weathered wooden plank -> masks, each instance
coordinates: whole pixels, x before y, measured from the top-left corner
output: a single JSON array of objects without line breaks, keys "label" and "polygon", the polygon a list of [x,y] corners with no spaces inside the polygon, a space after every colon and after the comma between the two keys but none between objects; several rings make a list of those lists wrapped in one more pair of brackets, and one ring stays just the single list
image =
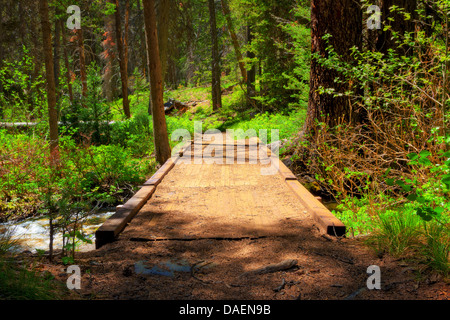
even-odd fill
[{"label": "weathered wooden plank", "polygon": [[244,139],[233,140],[224,136],[225,137],[216,142],[214,139],[201,139],[197,138],[193,140],[193,144],[207,145],[223,147],[221,146],[258,146],[262,144],[259,138],[257,137],[248,138]]},{"label": "weathered wooden plank", "polygon": [[106,244],[114,241],[118,234],[120,233],[139,211],[150,198],[156,190],[156,186],[144,186],[130,199],[122,206],[117,207],[116,213],[112,216],[99,228],[97,230],[95,234],[96,240],[96,247],[97,249]]},{"label": "weathered wooden plank", "polygon": [[286,180],[286,182],[291,189],[298,197],[304,206],[309,210],[312,215],[313,219],[317,222],[320,228],[324,233],[335,236],[341,236],[345,234],[346,228],[344,224],[338,219],[317,199],[297,180]]},{"label": "weathered wooden plank", "polygon": [[278,160],[278,168],[279,172],[285,179],[286,180],[297,180],[297,178],[287,166],[279,159]]},{"label": "weathered wooden plank", "polygon": [[145,186],[149,186],[154,185],[152,186],[157,186],[168,173],[173,167],[177,158],[169,158],[165,164],[148,180],[143,184]]}]

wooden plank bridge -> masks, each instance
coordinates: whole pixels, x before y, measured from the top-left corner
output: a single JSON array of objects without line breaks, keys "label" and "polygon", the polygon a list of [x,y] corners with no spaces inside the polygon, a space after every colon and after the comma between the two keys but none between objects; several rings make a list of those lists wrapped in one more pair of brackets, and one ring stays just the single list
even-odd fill
[{"label": "wooden plank bridge", "polygon": [[292,227],[295,221],[312,218],[323,233],[339,237],[345,233],[345,226],[315,197],[298,181],[296,177],[267,146],[261,143],[258,138],[235,140],[225,135],[221,136],[202,135],[188,142],[153,175],[132,198],[123,205],[117,207],[116,213],[103,224],[96,232],[96,249],[116,240],[121,233],[126,233],[127,237],[142,241],[161,240],[224,239],[257,238],[278,235],[286,235],[299,231]]}]

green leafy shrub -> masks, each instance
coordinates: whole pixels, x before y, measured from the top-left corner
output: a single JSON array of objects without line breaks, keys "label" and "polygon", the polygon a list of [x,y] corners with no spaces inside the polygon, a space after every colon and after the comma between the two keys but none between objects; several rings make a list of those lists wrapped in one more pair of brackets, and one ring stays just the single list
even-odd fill
[{"label": "green leafy shrub", "polygon": [[23,45],[23,52],[22,59],[13,62],[3,61],[3,66],[0,70],[0,86],[2,89],[0,92],[0,118],[10,122],[31,121],[41,118],[45,114],[46,106],[44,101],[46,101],[45,82],[44,78],[40,74],[32,81],[30,75],[33,74],[35,67],[35,60],[27,48]]},{"label": "green leafy shrub", "polygon": [[121,146],[129,151],[132,156],[138,158],[148,156],[152,153],[154,148],[153,133],[153,125],[151,116],[144,114],[138,114],[130,119],[114,123],[111,125],[110,138],[110,144]]},{"label": "green leafy shrub", "polygon": [[[70,132],[71,136],[77,141],[81,142],[86,140],[91,143],[98,144],[108,143],[110,139],[110,127],[109,123],[112,119],[110,108],[103,97],[101,87],[102,82],[100,68],[92,63],[87,69],[87,84],[88,88],[86,98],[78,93],[74,94],[74,101],[71,102],[65,98],[61,106],[61,121],[64,127],[63,133]],[[74,92],[81,92],[81,83],[78,79],[74,84]]]}]

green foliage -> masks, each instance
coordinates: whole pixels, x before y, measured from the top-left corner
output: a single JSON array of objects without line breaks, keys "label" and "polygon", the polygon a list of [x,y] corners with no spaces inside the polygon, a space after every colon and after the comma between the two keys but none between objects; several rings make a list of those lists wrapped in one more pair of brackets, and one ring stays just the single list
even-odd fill
[{"label": "green foliage", "polygon": [[[368,235],[368,243],[379,253],[386,252],[397,257],[406,257],[411,256],[435,270],[449,275],[450,267],[448,259],[450,252],[450,210],[449,193],[450,153],[445,148],[434,154],[426,150],[416,153],[408,153],[408,166],[412,167],[415,178],[411,179],[406,177],[390,177],[390,170],[386,172],[386,184],[401,194],[403,198],[395,198],[388,194],[380,194],[376,196],[369,196],[373,191],[369,191],[362,199],[346,197],[339,206],[335,214],[349,227],[349,233],[354,235],[361,234]],[[450,139],[437,136],[438,141],[447,147]]]},{"label": "green foliage", "polygon": [[33,268],[29,270],[22,266],[14,264],[14,261],[9,261],[0,259],[0,300],[54,300],[59,298],[58,294],[55,291],[55,282],[51,279],[45,278],[40,275],[38,270]]},{"label": "green foliage", "polygon": [[[416,174],[416,178],[412,180],[408,178],[389,178],[385,180],[388,185],[399,187],[404,196],[416,206],[417,213],[423,220],[427,222],[435,219],[441,222],[443,215],[450,213],[450,203],[447,201],[450,193],[450,152],[445,152],[441,149],[436,157],[438,162],[434,164],[429,158],[434,155],[427,150],[423,150],[419,153],[412,153],[408,154],[409,164],[412,168],[412,172]],[[422,174],[426,174],[426,180],[418,179],[417,176],[421,176]],[[450,141],[450,136],[446,140]]]},{"label": "green foliage", "polygon": [[9,135],[4,130],[0,132],[0,148],[2,148],[2,161],[6,161],[1,167],[0,184],[1,188],[0,213],[19,215],[22,209],[24,214],[34,213],[43,203],[47,204],[43,213],[47,214],[49,207],[60,207],[62,199],[72,202],[85,201],[90,202],[94,201],[109,202],[114,200],[119,202],[132,191],[131,186],[140,184],[154,169],[150,161],[136,159],[129,150],[119,145],[80,146],[68,136],[60,138],[60,160],[56,172],[50,169],[47,143],[39,138],[25,135]]},{"label": "green foliage", "polygon": [[151,116],[150,116],[145,113],[141,113],[136,115],[130,119],[115,123],[111,125],[110,138],[110,142],[111,144],[120,146],[128,150],[131,155],[136,158],[148,156],[153,152],[153,147],[154,143],[153,138],[153,125]]},{"label": "green foliage", "polygon": [[257,66],[262,71],[257,78],[257,85],[258,95],[255,99],[260,103],[262,111],[282,110],[291,105],[295,106],[298,102],[296,96],[300,87],[299,83],[304,79],[305,73],[309,75],[309,66],[303,60],[309,38],[298,37],[301,33],[306,34],[307,30],[301,26],[295,27],[298,16],[305,13],[297,3],[289,0],[278,1],[266,0],[256,2],[243,0],[238,0],[233,7],[239,7],[239,17],[252,27],[253,43],[245,45],[245,50],[253,52],[256,57],[252,59],[248,58],[245,59],[248,71],[253,66]]},{"label": "green foliage", "polygon": [[403,257],[408,256],[408,251],[413,249],[418,243],[419,230],[421,226],[419,218],[415,215],[413,211],[403,208],[404,209],[388,210],[378,215],[378,224],[376,228],[369,239],[368,243],[375,248],[378,253],[382,253],[386,252],[395,257]]},{"label": "green foliage", "polygon": [[[285,32],[291,36],[293,40],[291,44],[284,49],[292,55],[295,63],[292,72],[283,72],[283,75],[288,81],[284,88],[289,92],[292,92],[291,97],[296,100],[289,105],[293,107],[301,107],[301,101],[307,101],[307,97],[305,97],[305,93],[309,92],[309,86],[308,88],[310,74],[311,46],[311,30],[305,23],[309,18],[310,14],[309,6],[300,5],[294,9],[295,16],[298,20],[285,24],[281,27]],[[303,22],[303,23],[299,23],[298,19]]]},{"label": "green foliage", "polygon": [[[63,130],[71,133],[72,137],[78,141],[88,140],[93,143],[105,143],[109,141],[110,129],[109,123],[112,118],[110,109],[102,95],[102,81],[99,67],[92,63],[87,69],[87,83],[88,89],[86,98],[76,93],[73,103],[66,99],[61,105],[61,121],[64,127]],[[78,79],[74,84],[74,90],[80,92],[81,90],[81,83]]]},{"label": "green foliage", "polygon": [[242,129],[244,132],[248,130],[255,130],[258,137],[261,130],[267,130],[267,144],[272,142],[271,130],[278,130],[279,140],[288,139],[298,133],[304,122],[305,116],[305,112],[303,108],[286,114],[279,113],[271,114],[268,112],[260,114],[258,113],[249,119],[244,119],[226,128],[229,129]]},{"label": "green foliage", "polygon": [[33,263],[28,269],[24,263],[19,263],[18,259],[11,253],[17,241],[11,239],[10,235],[12,230],[9,229],[4,232],[0,233],[0,300],[48,300],[57,299],[58,295],[55,290],[57,284],[53,281],[52,277],[42,275]]},{"label": "green foliage", "polygon": [[23,51],[21,59],[11,62],[3,60],[3,66],[0,70],[0,105],[0,118],[10,122],[27,121],[31,121],[41,117],[45,110],[46,93],[45,92],[45,81],[41,75],[37,76],[33,81],[30,75],[34,72],[35,67],[35,58],[31,56],[27,48],[23,46]]}]

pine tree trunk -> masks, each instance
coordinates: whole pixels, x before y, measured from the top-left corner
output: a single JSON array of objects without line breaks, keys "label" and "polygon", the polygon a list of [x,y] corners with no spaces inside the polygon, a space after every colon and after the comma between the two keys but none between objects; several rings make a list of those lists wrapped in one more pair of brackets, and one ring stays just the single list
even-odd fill
[{"label": "pine tree trunk", "polygon": [[186,72],[186,80],[187,84],[191,84],[195,71],[195,45],[196,45],[194,28],[192,21],[192,6],[191,2],[188,2],[185,8],[186,12],[185,18],[186,24],[187,43]]},{"label": "pine tree trunk", "polygon": [[74,99],[73,94],[72,84],[71,73],[68,55],[67,42],[64,23],[62,19],[59,22],[61,27],[61,31],[63,42],[63,46],[64,62],[66,70],[66,79],[68,90],[69,95],[69,99],[72,103]]},{"label": "pine tree trunk", "polygon": [[240,46],[235,32],[234,29],[231,17],[230,9],[226,0],[221,0],[222,7],[223,13],[226,19],[228,28],[236,56],[241,73],[242,77],[242,83],[246,83],[247,81],[247,71],[245,67],[245,64],[243,60],[243,56],[241,52]]},{"label": "pine tree trunk", "polygon": [[210,28],[212,44],[212,103],[214,111],[219,110],[222,106],[220,76],[221,78],[220,69],[220,61],[218,49],[217,30],[216,26],[216,22],[215,5],[214,0],[208,0],[208,3],[210,15]]},{"label": "pine tree trunk", "polygon": [[127,76],[127,93],[128,91],[128,73],[129,53],[129,29],[130,9],[130,0],[126,0],[125,11],[125,15],[124,36],[124,47],[123,45],[124,53],[124,58],[125,72]]},{"label": "pine tree trunk", "polygon": [[145,26],[143,12],[141,8],[141,0],[137,0],[137,8],[139,16],[139,30],[140,44],[140,48],[142,75],[148,79],[149,79],[149,76],[147,68],[148,68],[148,62],[146,45]]},{"label": "pine tree trunk", "polygon": [[87,97],[87,90],[88,92],[87,83],[87,78],[86,63],[85,52],[84,41],[83,30],[81,29],[77,29],[76,33],[77,33],[79,52],[80,74],[80,76],[82,84],[82,95],[83,97]]},{"label": "pine tree trunk", "polygon": [[50,150],[52,163],[56,161],[58,149],[58,122],[56,106],[56,90],[54,72],[52,49],[51,27],[49,19],[49,9],[47,0],[39,0],[39,9],[42,29],[43,47],[46,73],[47,91],[48,112],[49,116],[50,140]]},{"label": "pine tree trunk", "polygon": [[[4,51],[3,42],[3,23],[1,23],[2,20],[3,22],[3,11],[4,5],[3,0],[0,0],[0,69],[0,71],[3,66]],[[4,116],[3,104],[0,104],[0,120],[2,120]],[[0,94],[2,94],[3,90],[2,82],[0,80]]]},{"label": "pine tree trunk", "polygon": [[157,5],[158,9],[157,16],[158,40],[159,44],[160,56],[162,72],[162,76],[163,86],[164,86],[168,63],[168,39],[169,31],[170,7],[171,1],[165,0],[159,0]]},{"label": "pine tree trunk", "polygon": [[147,41],[148,54],[150,78],[152,109],[153,127],[155,148],[156,160],[161,164],[165,163],[171,156],[171,150],[169,142],[164,107],[163,95],[162,74],[161,64],[159,51],[157,27],[156,23],[155,4],[155,0],[143,0],[145,25]]},{"label": "pine tree trunk", "polygon": [[122,90],[123,108],[125,116],[129,119],[131,116],[128,95],[128,82],[127,63],[125,55],[124,46],[124,42],[122,37],[121,18],[120,13],[119,0],[115,0],[116,8],[115,16],[116,30],[116,40],[119,57],[119,61],[120,71],[121,76]]},{"label": "pine tree trunk", "polygon": [[[313,0],[311,6],[311,46],[312,54],[320,54],[323,58],[327,56],[326,49],[328,45],[322,37],[326,34],[331,34],[330,43],[336,52],[346,61],[350,61],[350,48],[354,46],[361,48],[362,42],[362,12],[359,4],[351,0]],[[319,88],[333,88],[338,93],[343,93],[351,88],[349,83],[335,83],[335,78],[339,77],[339,73],[322,66],[314,57],[311,62],[310,90],[307,117],[304,129],[305,133],[309,132],[315,128],[315,119],[324,122],[332,127],[338,124],[359,121],[359,115],[352,108],[352,104],[348,97],[335,97],[330,94],[319,94]]]},{"label": "pine tree trunk", "polygon": [[101,56],[105,62],[105,65],[103,73],[103,85],[102,89],[103,91],[103,95],[108,102],[112,102],[114,98],[114,93],[112,81],[113,74],[114,68],[114,60],[115,56],[114,51],[114,26],[113,28],[114,21],[114,17],[111,15],[109,15],[104,18],[105,24],[105,38],[102,43],[103,48],[104,50]]},{"label": "pine tree trunk", "polygon": [[[54,72],[56,91],[56,97],[57,101],[59,101],[61,94],[60,86],[59,82],[60,70],[60,52],[61,44],[60,46],[61,40],[61,32],[59,20],[55,20],[55,28],[54,49]],[[59,118],[60,111],[59,109],[59,105],[57,102],[57,106],[58,120]]]}]

